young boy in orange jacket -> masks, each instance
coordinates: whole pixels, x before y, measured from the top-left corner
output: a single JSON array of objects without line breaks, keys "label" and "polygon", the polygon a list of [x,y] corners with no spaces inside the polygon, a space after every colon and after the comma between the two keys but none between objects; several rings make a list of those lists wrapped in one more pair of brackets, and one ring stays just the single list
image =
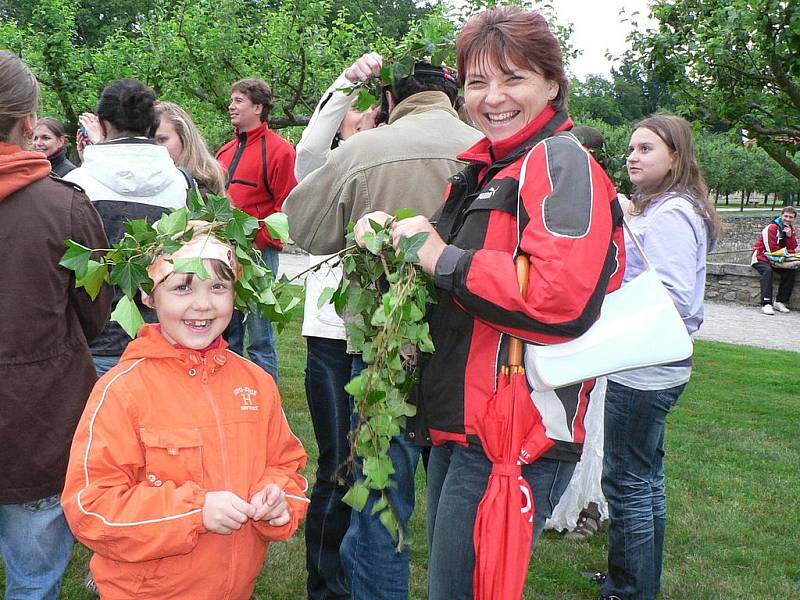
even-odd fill
[{"label": "young boy in orange jacket", "polygon": [[[157,311],[159,324],[145,325],[123,355],[120,364],[98,381],[88,401],[73,442],[62,503],[68,522],[76,537],[94,551],[90,568],[102,598],[250,599],[270,541],[287,540],[307,513],[306,481],[299,472],[308,460],[302,445],[289,428],[273,378],[262,369],[228,350],[221,335],[230,321],[234,304],[234,284],[239,267],[231,247],[209,234],[197,234],[170,257],[158,256],[148,270],[155,287],[143,300]],[[174,272],[173,259],[201,258],[210,278]]]}]

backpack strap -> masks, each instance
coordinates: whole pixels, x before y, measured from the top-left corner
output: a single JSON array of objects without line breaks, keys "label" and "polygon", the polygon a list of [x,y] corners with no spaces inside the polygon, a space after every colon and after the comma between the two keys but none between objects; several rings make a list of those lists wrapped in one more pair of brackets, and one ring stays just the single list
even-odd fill
[{"label": "backpack strap", "polygon": [[192,173],[185,167],[176,165],[177,169],[181,172],[187,182],[187,186],[190,190],[196,187],[196,182],[194,178]]}]

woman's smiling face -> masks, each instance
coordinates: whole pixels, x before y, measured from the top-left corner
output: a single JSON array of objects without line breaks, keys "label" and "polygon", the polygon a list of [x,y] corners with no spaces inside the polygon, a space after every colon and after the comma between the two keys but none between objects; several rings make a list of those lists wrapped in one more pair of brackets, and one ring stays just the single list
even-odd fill
[{"label": "woman's smiling face", "polygon": [[492,143],[508,138],[520,131],[533,121],[556,96],[559,88],[557,83],[548,79],[528,66],[524,67],[509,61],[507,70],[498,65],[496,61],[483,59],[475,60],[468,68],[465,79],[465,104],[472,120]]}]

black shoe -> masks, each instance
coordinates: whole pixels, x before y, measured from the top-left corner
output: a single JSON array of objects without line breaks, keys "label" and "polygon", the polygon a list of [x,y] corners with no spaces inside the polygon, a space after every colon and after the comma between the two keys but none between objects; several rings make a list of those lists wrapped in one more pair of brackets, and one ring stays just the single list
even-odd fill
[{"label": "black shoe", "polygon": [[622,598],[616,595],[604,595],[599,598],[599,600],[622,600]]}]

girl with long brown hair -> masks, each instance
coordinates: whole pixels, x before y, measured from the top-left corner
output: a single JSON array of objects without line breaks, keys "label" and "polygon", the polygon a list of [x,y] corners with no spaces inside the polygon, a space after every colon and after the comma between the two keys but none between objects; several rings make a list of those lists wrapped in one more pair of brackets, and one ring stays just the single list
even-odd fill
[{"label": "girl with long brown hair", "polygon": [[[609,505],[609,568],[603,591],[606,599],[653,600],[660,588],[666,521],[666,499],[663,462],[666,418],[688,383],[692,368],[691,358],[674,364],[645,368],[609,375],[605,403],[605,428],[603,478],[602,486]],[[690,334],[696,332],[702,323],[707,251],[714,243],[719,231],[719,220],[708,198],[707,188],[696,159],[690,126],[686,120],[672,115],[656,115],[639,122],[631,136],[627,168],[634,190],[630,228],[640,241],[650,262],[665,285]],[[630,240],[626,240],[627,258],[625,281],[630,281],[648,266]]]}]

